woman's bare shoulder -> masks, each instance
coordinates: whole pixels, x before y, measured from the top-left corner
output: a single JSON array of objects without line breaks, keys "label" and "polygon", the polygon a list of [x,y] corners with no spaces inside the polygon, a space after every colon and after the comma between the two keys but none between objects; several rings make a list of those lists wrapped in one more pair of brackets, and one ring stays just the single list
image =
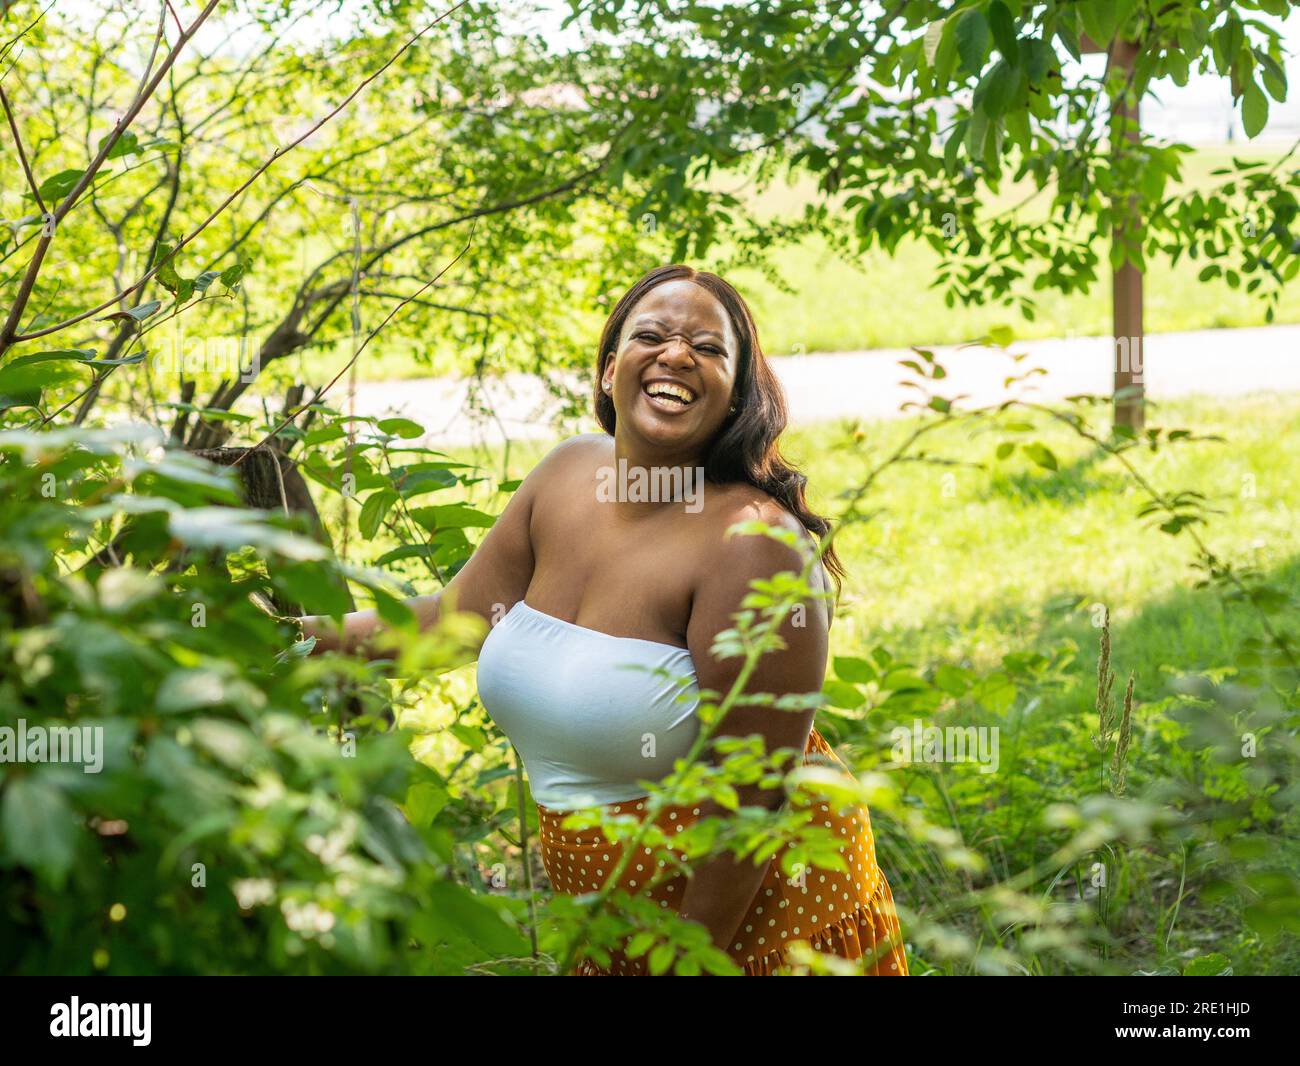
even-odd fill
[{"label": "woman's bare shoulder", "polygon": [[[782,502],[758,487],[746,484],[717,485],[712,505],[704,508],[712,517],[710,533],[710,566],[746,579],[765,578],[783,570],[799,571],[803,567],[807,551],[816,551],[818,540]],[[788,536],[779,539],[762,533],[729,532],[735,526],[751,522],[759,522]],[[829,577],[819,561],[810,574],[814,588],[830,589]],[[792,538],[800,549],[784,542]]]},{"label": "woman's bare shoulder", "polygon": [[705,490],[705,513],[710,515],[715,529],[723,534],[735,524],[753,521],[760,521],[775,528],[796,532],[804,531],[803,525],[787,507],[770,494],[755,486],[744,483],[734,483],[725,485],[708,485]]},{"label": "woman's bare shoulder", "polygon": [[586,433],[569,437],[553,446],[543,457],[528,475],[524,482],[533,492],[576,476],[580,477],[591,472],[612,453],[612,438],[603,433]]}]

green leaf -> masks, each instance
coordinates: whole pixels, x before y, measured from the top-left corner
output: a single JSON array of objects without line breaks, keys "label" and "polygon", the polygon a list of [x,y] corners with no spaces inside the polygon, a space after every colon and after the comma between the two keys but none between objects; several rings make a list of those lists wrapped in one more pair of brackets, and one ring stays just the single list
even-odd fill
[{"label": "green leaf", "polygon": [[[46,206],[51,209],[72,190],[85,173],[85,169],[69,169],[60,172],[46,179],[39,187],[39,193]],[[28,199],[35,199],[29,194],[25,194]]]},{"label": "green leaf", "polygon": [[[136,133],[126,129],[121,135],[107,154],[106,159],[114,159],[140,152],[140,146]],[[97,150],[101,152],[108,139],[108,135],[100,139]]]},{"label": "green leaf", "polygon": [[157,312],[162,306],[161,301],[151,300],[125,310],[115,311],[101,317],[101,320],[107,320],[116,321],[129,320],[137,322],[143,322]]},{"label": "green leaf", "polygon": [[178,291],[182,282],[171,260],[174,250],[173,244],[160,242],[157,248],[153,264],[157,269],[155,277],[164,288],[175,296]]},{"label": "green leaf", "polygon": [[1081,46],[1074,27],[1063,21],[1058,23],[1056,30],[1056,35],[1071,56],[1078,62],[1081,58]]},{"label": "green leaf", "polygon": [[666,972],[675,957],[675,950],[672,944],[664,943],[658,945],[651,951],[648,962],[651,975],[658,976]]},{"label": "green leaf", "polygon": [[965,119],[956,124],[949,135],[944,147],[944,163],[946,172],[950,175],[956,174],[958,154],[964,140],[968,124]]},{"label": "green leaf", "polygon": [[901,692],[918,691],[927,689],[931,686],[911,668],[902,664],[885,673],[880,682],[881,688],[893,692]]},{"label": "green leaf", "polygon": [[1074,31],[1074,27],[1064,22],[1057,22],[1057,39],[1065,46],[1065,50],[1076,61],[1083,58],[1083,50],[1079,43],[1079,35]]},{"label": "green leaf", "polygon": [[1264,86],[1275,101],[1282,102],[1286,100],[1288,84],[1285,69],[1271,56],[1264,52],[1257,52],[1261,67],[1261,74]]},{"label": "green leaf", "polygon": [[956,25],[957,46],[963,68],[970,74],[978,74],[982,68],[989,49],[990,30],[988,22],[983,12],[976,7],[968,10],[960,16]]},{"label": "green leaf", "polygon": [[946,19],[938,19],[927,26],[923,41],[923,46],[926,62],[933,68],[943,34],[944,26]]},{"label": "green leaf", "polygon": [[57,887],[62,887],[75,856],[78,821],[60,789],[35,773],[10,779],[5,788],[0,823],[3,828],[4,852],[10,860],[41,874]]},{"label": "green leaf", "polygon": [[485,899],[450,881],[440,881],[432,884],[425,891],[426,917],[437,931],[434,937],[455,942],[467,939],[485,951],[495,956],[522,956],[528,953],[528,943],[517,930],[506,923],[497,908],[489,904]]},{"label": "green leaf", "polygon": [[469,725],[459,723],[448,727],[448,731],[473,752],[478,753],[483,751],[487,743],[486,735],[481,730]]},{"label": "green leaf", "polygon": [[932,65],[933,71],[932,84],[935,92],[942,94],[946,90],[951,80],[954,68],[958,58],[954,20],[945,17],[942,24],[942,31]]},{"label": "green leaf", "polygon": [[247,269],[245,265],[241,263],[227,268],[220,273],[219,278],[222,284],[229,289],[233,289],[237,287],[242,280],[245,274]]},{"label": "green leaf", "polygon": [[79,378],[78,372],[67,363],[84,363],[86,355],[95,353],[76,349],[64,349],[14,358],[0,368],[0,396],[11,396],[24,395],[50,387],[55,387]]},{"label": "green leaf", "polygon": [[465,505],[453,504],[444,506],[415,508],[410,513],[415,520],[429,530],[455,528],[490,528],[496,521],[495,517]]},{"label": "green leaf", "polygon": [[942,664],[935,670],[934,685],[946,693],[955,697],[961,697],[971,686],[971,675],[969,671],[949,664]]},{"label": "green leaf", "polygon": [[404,807],[404,812],[413,826],[422,827],[430,825],[445,806],[451,801],[451,797],[445,787],[440,784],[432,782],[420,782],[411,786],[408,790]]},{"label": "green leaf", "polygon": [[1244,130],[1248,138],[1253,138],[1263,130],[1268,120],[1269,110],[1268,98],[1256,82],[1252,79],[1246,85],[1242,101],[1242,118]]},{"label": "green leaf", "polygon": [[399,437],[403,439],[412,439],[422,436],[425,431],[424,427],[409,419],[403,418],[389,418],[378,421],[377,427],[381,432]]},{"label": "green leaf", "polygon": [[639,958],[652,948],[657,940],[653,932],[647,931],[641,931],[634,935],[628,942],[623,953],[629,958]]},{"label": "green leaf", "polygon": [[324,546],[303,536],[272,526],[261,514],[230,507],[190,507],[169,515],[169,527],[172,534],[183,543],[195,548],[214,548],[234,551],[249,546],[294,560],[319,560],[329,557],[330,553]]},{"label": "green leaf", "polygon": [[1015,23],[1007,6],[1000,0],[992,0],[989,6],[988,19],[994,40],[999,50],[1009,63],[1015,64],[1018,54],[1018,47]]},{"label": "green leaf", "polygon": [[823,692],[830,706],[846,710],[854,710],[866,703],[866,698],[856,687],[843,681],[832,678],[824,680],[823,687]]},{"label": "green leaf", "polygon": [[393,562],[409,558],[426,558],[433,557],[437,551],[433,545],[419,544],[403,545],[388,552],[375,561],[376,566],[383,567]]},{"label": "green leaf", "polygon": [[973,688],[971,694],[973,698],[993,714],[1003,714],[1013,705],[1017,692],[1016,686],[1005,673],[996,672],[981,679]]},{"label": "green leaf", "polygon": [[1057,460],[1053,452],[1044,445],[1038,442],[1032,442],[1023,446],[1023,450],[1035,464],[1052,471],[1058,471],[1059,467]]},{"label": "green leaf", "polygon": [[989,128],[989,122],[987,114],[980,108],[975,108],[970,115],[965,141],[968,154],[973,161],[983,159],[985,152],[985,141]]},{"label": "green leaf", "polygon": [[1087,2],[1075,5],[1086,32],[1095,44],[1104,48],[1109,45],[1117,30],[1121,14],[1116,0],[1087,0]]},{"label": "green leaf", "polygon": [[0,392],[0,412],[26,407],[39,408],[42,396],[40,389],[29,389],[29,390],[10,392]]},{"label": "green leaf", "polygon": [[1028,153],[1032,144],[1032,131],[1029,111],[1022,109],[1012,109],[1005,115],[1004,124],[1007,135],[1012,142]]},{"label": "green leaf", "polygon": [[990,118],[996,119],[1003,115],[1014,91],[1016,80],[1011,68],[1005,60],[999,60],[983,77],[975,90],[974,101]]},{"label": "green leaf", "polygon": [[373,539],[391,507],[399,499],[397,491],[385,489],[371,494],[364,503],[358,521],[358,527],[363,537],[368,540]]},{"label": "green leaf", "polygon": [[1189,962],[1183,971],[1183,976],[1227,976],[1232,974],[1230,960],[1224,955],[1220,953],[1212,953],[1195,958]]},{"label": "green leaf", "polygon": [[853,657],[836,656],[833,660],[834,673],[841,679],[846,682],[861,684],[869,683],[878,679],[878,673],[871,663],[864,659]]}]

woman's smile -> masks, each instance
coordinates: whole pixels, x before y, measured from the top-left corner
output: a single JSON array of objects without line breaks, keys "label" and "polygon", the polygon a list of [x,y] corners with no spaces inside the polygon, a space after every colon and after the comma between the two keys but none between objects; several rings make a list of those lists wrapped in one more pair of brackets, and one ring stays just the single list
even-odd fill
[{"label": "woman's smile", "polygon": [[663,378],[652,378],[643,384],[643,393],[655,408],[670,414],[678,414],[688,409],[697,399],[695,391],[688,386]]}]

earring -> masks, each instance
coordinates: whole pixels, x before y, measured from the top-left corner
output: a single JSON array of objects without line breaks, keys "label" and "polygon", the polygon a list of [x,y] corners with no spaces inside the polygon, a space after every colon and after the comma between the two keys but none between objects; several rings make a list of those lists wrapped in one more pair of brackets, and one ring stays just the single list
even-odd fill
[{"label": "earring", "polygon": [[734,414],[737,410],[737,406],[733,404],[729,409],[729,413]]},{"label": "earring", "polygon": [[608,393],[611,389],[611,384],[607,381],[602,383],[603,390]]}]

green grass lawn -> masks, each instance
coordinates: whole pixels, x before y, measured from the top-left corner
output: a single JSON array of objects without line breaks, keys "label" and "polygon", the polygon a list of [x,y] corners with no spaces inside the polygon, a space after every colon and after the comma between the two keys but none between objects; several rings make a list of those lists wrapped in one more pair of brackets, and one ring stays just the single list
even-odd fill
[{"label": "green grass lawn", "polygon": [[[1130,764],[1130,796],[1143,797],[1168,787],[1169,775],[1204,795],[1246,789],[1235,768],[1218,768],[1180,740],[1184,732],[1169,711],[1170,680],[1179,673],[1233,667],[1259,623],[1247,609],[1227,609],[1214,591],[1195,588],[1187,538],[1165,535],[1135,516],[1143,498],[1118,467],[1060,425],[1034,435],[1053,449],[1061,468],[1054,473],[1012,457],[999,463],[993,456],[1000,434],[971,434],[969,426],[952,425],[927,438],[927,451],[975,466],[899,465],[884,473],[869,503],[880,512],[871,522],[846,527],[838,545],[849,573],[832,636],[832,655],[864,656],[879,645],[925,672],[944,662],[992,672],[1007,653],[1075,649],[1060,686],[1021,693],[1001,716],[961,704],[942,712],[950,721],[999,726],[1006,766],[988,778],[965,766],[890,769],[913,804],[988,859],[987,876],[1006,878],[1043,857],[1038,821],[1052,803],[1076,803],[1102,791],[1099,756],[1091,745],[1098,636],[1093,605],[1105,604],[1110,613],[1117,688],[1133,673],[1137,706]],[[1156,408],[1150,423],[1227,438],[1129,454],[1160,490],[1199,489],[1220,511],[1201,534],[1220,557],[1257,566],[1294,595],[1300,584],[1300,396],[1257,396],[1239,400],[1185,399]],[[1237,972],[1296,972],[1300,957],[1295,936],[1265,937],[1244,923],[1240,906],[1213,896],[1219,860],[1212,849],[1182,851],[1166,842],[1121,851],[1112,858],[1111,963],[1120,973],[1182,963],[1211,951],[1225,954]],[[809,474],[815,506],[834,516],[838,497],[910,431],[913,420],[865,423],[857,443],[837,424],[789,432],[784,451]],[[877,842],[896,896],[915,925],[970,885],[968,875],[943,863],[935,847],[913,839],[893,817],[876,813]],[[895,719],[869,706],[854,714],[821,714],[820,726],[862,770],[887,763],[878,737]],[[550,445],[526,442],[504,455],[480,455],[493,476],[523,476]],[[1295,837],[1257,826],[1258,842],[1293,881],[1300,867]],[[920,952],[917,969],[969,973],[970,963]],[[1054,902],[1077,883],[1078,869],[1057,884],[1038,886]],[[443,741],[435,734],[421,740],[421,751],[436,761]],[[1018,966],[1041,973],[1021,945]],[[971,942],[1002,933],[971,928]],[[486,510],[499,510],[501,499],[484,499]]]},{"label": "green grass lawn", "polygon": [[[1142,498],[1113,460],[1099,462],[1091,447],[1060,427],[1042,437],[1056,453],[1062,468],[1057,475],[1017,460],[995,461],[996,436],[972,437],[956,426],[931,439],[933,452],[983,464],[985,469],[903,466],[884,476],[876,502],[886,513],[869,525],[847,528],[840,549],[851,570],[843,607],[847,630],[886,635],[912,653],[926,657],[965,656],[984,662],[1071,621],[1050,607],[1069,597],[1110,605],[1112,622],[1124,626],[1156,600],[1187,584],[1190,547],[1182,539],[1152,531],[1134,515]],[[1227,443],[1191,443],[1156,452],[1138,452],[1136,462],[1163,489],[1193,488],[1204,492],[1226,513],[1214,517],[1206,539],[1231,557],[1247,556],[1267,567],[1283,565],[1300,546],[1295,518],[1300,509],[1300,397],[1260,396],[1237,401],[1177,401],[1157,408],[1154,423],[1225,436]],[[833,430],[819,427],[790,433],[787,451],[805,466],[822,508],[833,513],[835,493],[853,481],[854,460],[832,448]],[[868,463],[898,443],[911,421],[866,424],[860,459]],[[1207,616],[1199,631],[1218,637]]]},{"label": "green grass lawn", "polygon": [[[1135,516],[1143,497],[1116,465],[1061,426],[1040,435],[1060,460],[1060,473],[993,456],[996,439],[952,427],[930,442],[931,452],[983,465],[984,469],[903,465],[884,475],[875,502],[884,512],[869,525],[847,528],[841,548],[850,572],[832,653],[862,655],[878,644],[926,669],[945,661],[991,671],[1009,651],[1049,652],[1063,640],[1078,649],[1063,688],[1020,697],[1003,718],[954,708],[954,720],[1001,727],[1003,748],[1018,751],[1014,769],[983,779],[963,768],[912,770],[914,794],[934,817],[988,857],[993,870],[1007,877],[1039,855],[1030,826],[1047,804],[1076,801],[1100,788],[1100,756],[1091,746],[1098,639],[1092,607],[1104,603],[1112,618],[1113,661],[1121,689],[1130,672],[1135,676],[1136,722],[1130,776],[1133,795],[1154,794],[1171,775],[1208,793],[1231,789],[1217,768],[1187,754],[1165,702],[1176,674],[1235,666],[1245,639],[1260,632],[1257,616],[1240,607],[1228,610],[1214,591],[1194,588],[1190,543],[1157,531]],[[1220,510],[1203,534],[1212,551],[1239,564],[1253,563],[1294,595],[1300,588],[1300,396],[1259,396],[1240,401],[1185,400],[1157,410],[1152,423],[1226,437],[1226,443],[1197,443],[1133,455],[1142,472],[1162,491],[1197,489]],[[1215,862],[1186,874],[1190,889],[1178,908],[1182,854],[1157,846],[1118,858],[1111,927],[1117,964],[1137,970],[1218,950],[1240,971],[1295,972],[1296,939],[1268,941],[1244,926],[1239,909],[1211,900]],[[879,832],[899,897],[922,914],[961,888],[961,879],[889,822]],[[834,447],[834,430],[825,426],[791,434],[788,452],[804,464],[822,507],[833,512],[835,494],[854,481],[857,463]],[[867,424],[859,452],[866,463],[895,446],[911,422]],[[1262,829],[1259,837],[1293,879],[1300,865],[1297,847]],[[860,750],[866,765],[879,764],[880,754]]]}]

